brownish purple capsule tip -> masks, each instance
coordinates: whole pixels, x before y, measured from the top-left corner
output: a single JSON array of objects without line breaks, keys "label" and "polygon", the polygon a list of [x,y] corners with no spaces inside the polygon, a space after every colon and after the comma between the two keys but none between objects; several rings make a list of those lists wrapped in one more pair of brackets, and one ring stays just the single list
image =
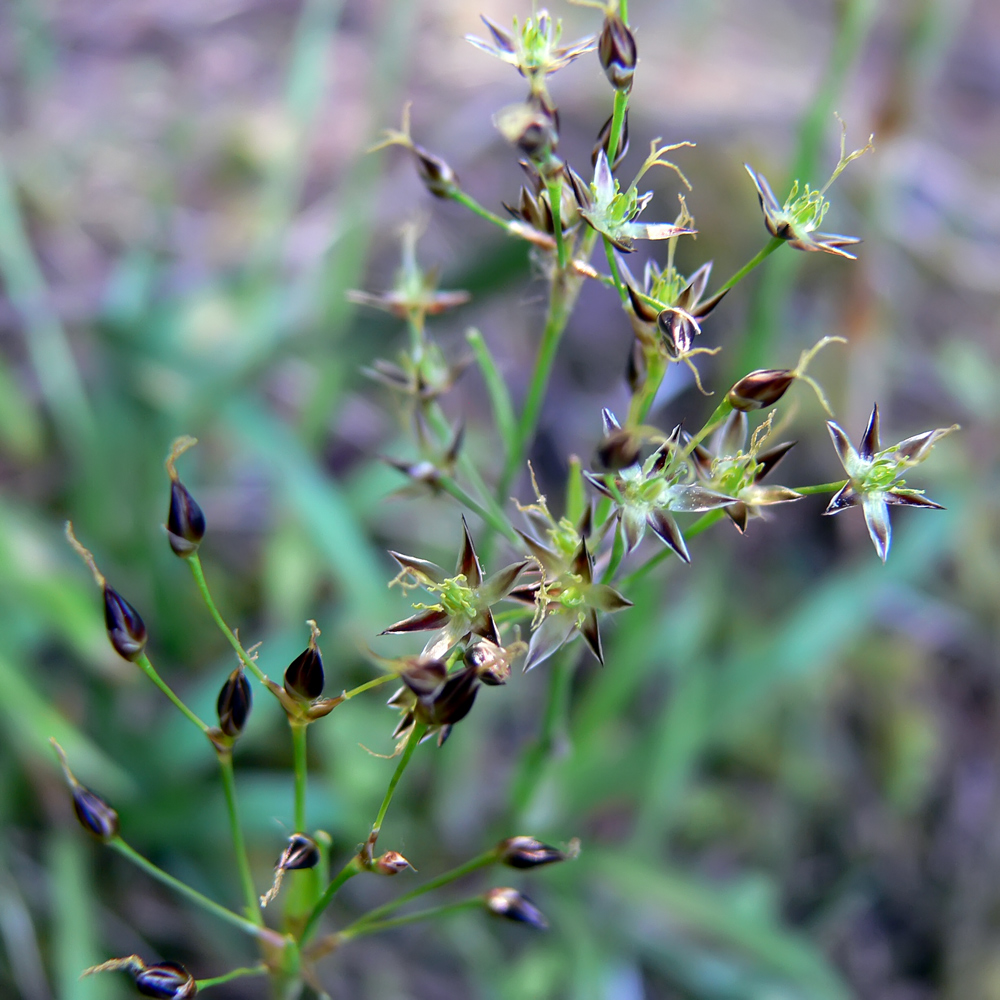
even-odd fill
[{"label": "brownish purple capsule tip", "polygon": [[196,995],[198,987],[194,978],[186,968],[178,962],[165,961],[147,967],[136,974],[135,982],[138,992],[144,996],[158,998],[162,1000],[185,1000]]},{"label": "brownish purple capsule tip", "polygon": [[734,384],[727,394],[726,399],[735,410],[749,411],[769,406],[778,401],[799,376],[797,371],[785,369],[764,369],[751,372]]},{"label": "brownish purple capsule tip", "polygon": [[637,63],[637,51],[634,35],[618,14],[609,14],[605,19],[598,43],[598,53],[601,65],[608,80],[615,89],[626,93],[631,90],[635,68]]},{"label": "brownish purple capsule tip", "polygon": [[505,887],[490,889],[485,895],[484,900],[487,910],[494,915],[506,919],[527,924],[535,929],[544,930],[548,929],[548,921],[538,908],[525,896],[513,888]]},{"label": "brownish purple capsule tip", "polygon": [[314,621],[310,621],[311,635],[308,647],[290,663],[284,674],[284,688],[292,697],[304,702],[313,702],[321,696],[325,681],[322,656],[316,642],[320,632]]},{"label": "brownish purple capsule tip", "polygon": [[527,869],[564,861],[570,856],[558,849],[529,836],[515,836],[501,841],[497,848],[498,860],[503,864],[518,869]]},{"label": "brownish purple capsule tip", "polygon": [[241,664],[230,675],[220,691],[217,702],[217,710],[220,728],[225,735],[236,739],[242,732],[252,708],[252,689]]},{"label": "brownish purple capsule tip", "polygon": [[119,833],[119,818],[117,812],[99,796],[81,784],[70,770],[66,756],[62,748],[53,738],[49,740],[57,754],[66,780],[72,794],[74,811],[80,824],[92,835],[103,842],[113,840]]},{"label": "brownish purple capsule tip", "polygon": [[174,553],[183,558],[197,550],[206,532],[206,519],[201,508],[184,485],[178,479],[171,482],[171,495],[166,526],[169,544]]}]

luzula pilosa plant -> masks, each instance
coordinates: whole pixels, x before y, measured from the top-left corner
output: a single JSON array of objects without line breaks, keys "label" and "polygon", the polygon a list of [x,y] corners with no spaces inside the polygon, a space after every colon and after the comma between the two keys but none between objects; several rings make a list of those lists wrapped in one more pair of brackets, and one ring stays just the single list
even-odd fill
[{"label": "luzula pilosa plant", "polygon": [[[85,972],[126,971],[142,995],[176,999],[243,975],[269,975],[280,994],[294,995],[304,982],[322,992],[315,962],[357,938],[457,910],[474,908],[542,930],[548,922],[516,888],[495,887],[436,907],[394,915],[413,900],[490,864],[525,869],[562,862],[576,855],[576,842],[561,850],[524,835],[511,836],[458,868],[423,883],[338,929],[324,927],[324,912],[342,885],[360,873],[411,878],[411,862],[396,850],[375,851],[394,792],[419,744],[436,735],[438,746],[474,708],[479,690],[507,683],[512,664],[570,670],[582,644],[603,664],[602,622],[612,613],[628,616],[630,579],[672,554],[688,564],[691,539],[726,515],[742,533],[752,519],[813,493],[834,493],[826,514],[860,506],[880,558],[890,553],[889,505],[938,507],[902,479],[951,428],[932,430],[881,449],[877,406],[858,449],[832,418],[828,425],[847,480],[797,488],[764,482],[793,444],[769,441],[777,403],[800,381],[812,387],[826,411],[830,405],[807,369],[817,350],[838,337],[824,338],[792,368],[760,369],[737,380],[699,429],[662,430],[645,422],[669,365],[684,362],[702,387],[692,357],[720,350],[696,345],[710,316],[739,282],[780,245],[852,258],[857,238],[820,232],[829,185],[864,149],[842,154],[829,182],[818,191],[797,182],[781,204],[764,177],[748,167],[771,241],[730,279],[710,291],[711,261],[683,275],[674,264],[678,243],[696,233],[685,203],[672,223],[641,219],[653,196],[638,185],[654,167],[666,167],[688,188],[688,180],[665,155],[691,144],[653,139],[649,154],[631,181],[618,176],[627,146],[627,118],[638,53],[624,0],[598,5],[604,20],[594,37],[562,45],[560,24],[543,11],[508,30],[483,17],[491,40],[470,38],[473,44],[516,68],[529,85],[525,102],[497,112],[496,126],[518,152],[527,180],[503,218],[470,197],[449,165],[411,137],[408,111],[379,146],[403,145],[431,195],[458,203],[527,245],[548,286],[548,311],[520,413],[480,333],[470,330],[468,340],[489,394],[503,455],[500,469],[480,469],[462,449],[462,428],[449,425],[438,402],[463,371],[463,361],[450,362],[428,332],[426,320],[469,299],[462,291],[441,291],[417,263],[415,227],[405,230],[403,264],[396,287],[380,294],[351,292],[353,302],[389,311],[407,324],[408,342],[395,361],[373,360],[366,373],[401,396],[416,454],[387,460],[416,486],[457,503],[454,520],[462,542],[453,573],[422,557],[391,552],[401,571],[391,583],[427,593],[412,615],[385,628],[384,636],[429,632],[427,641],[394,659],[374,657],[384,673],[352,690],[324,697],[327,677],[315,621],[304,650],[284,669],[281,684],[269,678],[217,609],[203,573],[198,548],[211,539],[201,507],[179,478],[175,463],[195,441],[179,438],[167,459],[170,497],[165,529],[172,552],[186,562],[209,612],[239,660],[218,691],[217,726],[204,721],[164,681],[150,658],[146,625],[131,604],[107,583],[92,554],[66,529],[102,591],[108,636],[115,651],[141,669],[205,737],[219,761],[244,909],[227,909],[157,867],[130,846],[115,809],[77,781],[57,746],[77,817],[88,832],[172,889],[258,941],[260,964],[199,980],[175,961],[151,963],[136,955],[110,960]],[[513,522],[507,494],[524,471],[559,344],[583,284],[591,280],[618,294],[625,324],[635,333],[626,368],[631,400],[622,420],[608,409],[594,419],[595,461],[592,471],[571,458],[564,514],[557,518],[531,476],[535,494]],[[394,732],[397,760],[372,828],[331,879],[320,878],[332,852],[328,835],[306,828],[307,735],[310,724],[336,725],[335,708],[389,680],[400,684],[388,705],[400,713]],[[272,695],[287,719],[293,749],[294,810],[271,884],[263,893],[250,866],[239,819],[232,750],[251,720],[255,684]],[[560,156],[559,114],[548,84],[554,72],[594,50],[613,91],[612,114],[598,131],[592,162],[579,172]],[[649,261],[639,283],[625,263],[640,240],[664,247],[662,262]],[[486,575],[465,513],[479,518],[480,551],[502,567]],[[494,561],[497,537],[513,554]],[[284,878],[295,880],[295,892],[281,893]],[[600,243],[605,263],[591,260]],[[752,413],[769,410],[753,427]],[[272,917],[282,894],[284,912]]]}]

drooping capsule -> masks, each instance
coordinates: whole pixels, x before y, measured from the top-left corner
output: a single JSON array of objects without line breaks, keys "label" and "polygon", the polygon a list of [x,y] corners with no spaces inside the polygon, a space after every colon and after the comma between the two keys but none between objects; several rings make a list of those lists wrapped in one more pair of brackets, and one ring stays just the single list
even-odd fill
[{"label": "drooping capsule", "polygon": [[787,369],[765,369],[754,371],[745,376],[732,386],[725,399],[735,410],[748,411],[758,409],[771,405],[779,400],[800,374],[796,371]]},{"label": "drooping capsule", "polygon": [[184,485],[175,478],[171,483],[170,502],[166,526],[169,543],[174,553],[183,558],[197,550],[206,532],[206,520],[202,509]]},{"label": "drooping capsule", "polygon": [[119,831],[119,818],[117,812],[99,796],[81,784],[69,768],[68,761],[62,747],[52,738],[50,741],[58,756],[66,780],[72,794],[74,811],[81,825],[91,834],[104,843],[115,838]]},{"label": "drooping capsule", "polygon": [[162,1000],[185,1000],[196,995],[198,988],[195,979],[187,969],[179,963],[171,961],[165,961],[147,967],[135,975],[136,988],[140,994]]},{"label": "drooping capsule", "polygon": [[105,613],[105,622],[108,636],[112,646],[124,659],[135,662],[143,654],[147,639],[147,630],[142,618],[132,605],[116,591],[105,583],[103,590]]},{"label": "drooping capsule", "polygon": [[291,835],[289,841],[278,862],[276,868],[286,871],[309,869],[316,867],[320,859],[320,852],[316,841],[306,834],[297,832]]},{"label": "drooping capsule", "polygon": [[484,900],[487,910],[494,915],[517,922],[521,922],[540,930],[548,929],[548,921],[538,908],[526,897],[518,891],[509,887],[490,889],[485,895]]},{"label": "drooping capsule", "polygon": [[252,707],[252,690],[241,663],[230,675],[220,691],[217,702],[217,710],[220,728],[224,734],[234,739],[242,733]]},{"label": "drooping capsule", "polygon": [[519,869],[528,869],[566,860],[569,855],[558,849],[529,836],[515,836],[501,841],[497,849],[500,863]]}]

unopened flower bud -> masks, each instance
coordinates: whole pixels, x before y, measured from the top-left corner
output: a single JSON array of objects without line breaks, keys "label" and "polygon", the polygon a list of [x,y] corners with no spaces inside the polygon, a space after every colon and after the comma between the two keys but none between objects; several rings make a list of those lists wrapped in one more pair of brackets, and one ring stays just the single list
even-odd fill
[{"label": "unopened flower bud", "polygon": [[386,851],[380,856],[374,859],[371,863],[371,871],[382,875],[389,876],[396,875],[412,866],[402,855],[395,851]]},{"label": "unopened flower bud", "polygon": [[501,863],[517,869],[528,869],[566,860],[568,855],[556,848],[545,844],[533,837],[525,836],[515,836],[502,841],[498,846],[498,859]]},{"label": "unopened flower bud", "polygon": [[284,674],[284,687],[290,696],[310,703],[321,696],[325,681],[322,657],[315,640],[320,633],[314,622],[309,621],[312,633],[308,647],[289,665]]},{"label": "unopened flower bud", "polygon": [[178,962],[165,961],[145,968],[136,974],[135,982],[138,992],[145,996],[170,1000],[185,1000],[197,994],[197,983],[189,971]]},{"label": "unopened flower bud", "polygon": [[196,551],[205,534],[206,524],[204,513],[185,486],[178,479],[171,482],[171,496],[166,526],[169,543],[174,553],[183,558]]},{"label": "unopened flower bud", "polygon": [[433,196],[444,199],[449,198],[458,188],[458,177],[454,171],[447,162],[418,145],[413,145],[412,149],[416,162],[418,173],[426,188]]},{"label": "unopened flower bud", "polygon": [[548,929],[548,921],[529,899],[513,888],[493,888],[485,894],[484,900],[487,910],[494,915],[518,922],[522,922],[540,930]]},{"label": "unopened flower bud", "polygon": [[147,631],[143,621],[138,613],[117,591],[105,584],[104,588],[105,620],[108,637],[114,649],[126,660],[135,661],[142,655],[147,641]]},{"label": "unopened flower bud", "polygon": [[634,36],[622,19],[616,14],[609,14],[605,19],[598,43],[598,52],[602,68],[611,85],[617,90],[627,92],[631,90],[634,73],[637,61],[637,51]]},{"label": "unopened flower bud", "polygon": [[217,710],[220,728],[225,735],[234,738],[239,736],[242,732],[252,707],[252,689],[245,675],[241,664],[230,675],[220,691],[217,702]]},{"label": "unopened flower bud", "polygon": [[488,640],[484,639],[470,646],[465,650],[464,659],[466,666],[475,670],[480,681],[489,686],[499,686],[505,684],[511,674],[510,663],[511,656],[508,650],[495,644]]},{"label": "unopened flower bud", "polygon": [[595,453],[595,457],[602,468],[609,471],[617,470],[634,464],[639,458],[641,447],[641,441],[634,431],[626,428],[618,428],[605,435],[598,444]]},{"label": "unopened flower bud", "polygon": [[65,778],[72,794],[74,811],[80,823],[87,831],[100,840],[106,842],[115,838],[119,831],[119,818],[117,812],[99,796],[78,782],[70,769],[64,752],[57,742],[53,739],[50,741],[59,758]]},{"label": "unopened flower bud", "polygon": [[740,379],[727,393],[726,400],[735,410],[749,411],[769,406],[779,400],[800,374],[796,371],[785,369],[764,369],[754,371]]}]

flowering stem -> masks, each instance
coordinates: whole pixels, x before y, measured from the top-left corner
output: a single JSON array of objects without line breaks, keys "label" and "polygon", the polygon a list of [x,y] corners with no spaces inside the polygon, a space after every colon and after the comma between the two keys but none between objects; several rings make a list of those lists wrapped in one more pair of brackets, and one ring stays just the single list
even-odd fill
[{"label": "flowering stem", "polygon": [[[621,141],[625,116],[628,104],[628,92],[616,90],[614,98],[612,122],[609,138],[607,157],[609,164],[614,163]],[[625,4],[620,4],[619,13],[623,21],[627,22]]]},{"label": "flowering stem", "polygon": [[513,542],[518,543],[518,537],[507,520],[498,516],[492,511],[485,508],[474,500],[449,476],[439,476],[436,480],[443,490],[451,495],[471,511],[475,513],[486,523]]},{"label": "flowering stem", "polygon": [[505,497],[515,476],[520,469],[535,432],[545,396],[550,375],[561,337],[566,325],[580,285],[578,280],[569,285],[562,274],[557,274],[553,279],[545,325],[528,391],[518,424],[516,446],[509,452],[495,495],[499,502]]},{"label": "flowering stem", "polygon": [[624,533],[619,522],[615,530],[608,566],[602,576],[601,581],[604,584],[609,584],[618,568],[624,555]]},{"label": "flowering stem", "polygon": [[246,651],[236,636],[223,619],[210,594],[197,551],[186,558],[200,593],[213,619],[231,644],[237,655],[247,669],[263,684],[266,680],[264,674]]},{"label": "flowering stem", "polygon": [[232,756],[230,750],[218,754],[234,850],[238,867],[245,903],[246,914],[255,924],[264,925],[250,867],[244,838],[238,814]]},{"label": "flowering stem", "polygon": [[364,870],[360,857],[355,854],[328,885],[309,914],[300,936],[300,945],[304,945],[315,930],[321,916],[339,889],[353,876]]},{"label": "flowering stem", "polygon": [[804,495],[808,495],[835,492],[843,488],[846,484],[848,480],[809,486],[793,487],[794,492]]},{"label": "flowering stem", "polygon": [[468,899],[431,908],[407,915],[384,921],[377,922],[357,921],[338,933],[338,937],[343,940],[370,934],[411,923],[435,918],[456,912],[483,907],[482,897],[478,896]]},{"label": "flowering stem", "polygon": [[[630,587],[647,575],[653,568],[674,554],[672,549],[664,547],[664,549],[630,574],[621,579],[619,589],[627,591]],[[723,508],[717,508],[705,513],[692,524],[683,534],[686,541],[698,535],[716,523],[725,515]]]},{"label": "flowering stem", "polygon": [[173,889],[197,905],[214,914],[223,920],[251,935],[284,946],[285,940],[283,936],[268,928],[247,919],[222,906],[159,868],[137,852],[120,837],[116,837],[108,841],[108,845],[161,883]]},{"label": "flowering stem", "polygon": [[659,390],[668,368],[668,363],[659,350],[651,350],[646,353],[646,377],[640,391],[632,398],[628,416],[628,426],[634,426],[641,424],[646,418]]},{"label": "flowering stem", "polygon": [[773,236],[770,241],[749,261],[725,282],[714,294],[718,294],[732,288],[780,246],[786,241]]},{"label": "flowering stem", "polygon": [[390,781],[370,834],[368,844],[369,849],[373,847],[376,841],[396,788],[418,744],[428,729],[427,725],[420,723],[415,723],[395,771]]},{"label": "flowering stem", "polygon": [[727,399],[723,399],[704,426],[689,441],[682,454],[682,458],[686,458],[691,455],[695,448],[716,428],[720,425],[733,410],[732,404]]},{"label": "flowering stem", "polygon": [[617,262],[614,257],[612,245],[609,239],[606,236],[602,238],[606,255],[614,284],[620,298],[623,303],[627,302],[628,298],[628,294],[622,283]]},{"label": "flowering stem", "polygon": [[294,777],[294,829],[299,832],[305,832],[306,824],[307,749],[307,724],[297,722],[289,720],[292,738]]},{"label": "flowering stem", "polygon": [[541,731],[536,742],[523,756],[520,769],[515,779],[512,792],[512,807],[516,818],[521,819],[530,807],[543,777],[546,763],[553,755],[559,744],[564,741],[572,670],[575,660],[570,651],[566,651],[555,659],[550,673],[548,694]]},{"label": "flowering stem", "polygon": [[145,653],[141,653],[135,661],[140,668],[180,711],[205,734],[208,734],[209,728],[173,691],[160,676]]},{"label": "flowering stem", "polygon": [[459,189],[453,189],[448,196],[471,211],[478,216],[511,233],[509,222],[487,209],[470,196]]},{"label": "flowering stem", "polygon": [[493,848],[391,901],[368,912],[356,920],[353,926],[379,921],[388,914],[416,898],[459,879],[475,871],[495,863],[498,859],[497,849]]},{"label": "flowering stem", "polygon": [[197,980],[197,987],[200,990],[225,983],[237,978],[246,976],[267,974],[269,970],[264,963],[255,966],[238,968],[219,976],[208,979]]},{"label": "flowering stem", "polygon": [[398,678],[396,674],[388,673],[362,684],[348,691],[343,692],[340,697],[342,701],[347,701],[371,689]]},{"label": "flowering stem", "polygon": [[557,259],[559,270],[563,272],[567,263],[567,254],[564,236],[562,229],[561,218],[562,183],[561,178],[558,174],[554,180],[547,180],[546,184],[553,223],[553,233],[556,243]]}]

